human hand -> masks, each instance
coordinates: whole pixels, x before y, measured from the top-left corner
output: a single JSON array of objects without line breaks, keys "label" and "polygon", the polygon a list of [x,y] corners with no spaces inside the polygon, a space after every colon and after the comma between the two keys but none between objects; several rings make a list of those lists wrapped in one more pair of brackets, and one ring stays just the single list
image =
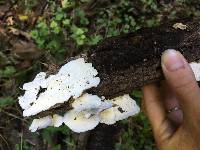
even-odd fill
[{"label": "human hand", "polygon": [[200,90],[193,73],[189,65],[183,56],[178,52],[174,50],[167,50],[162,56],[162,67],[164,75],[166,80],[159,84],[153,84],[147,85],[143,87],[143,102],[146,113],[149,119],[152,126],[155,139],[159,150],[200,150],[200,146],[199,142],[200,136]]}]

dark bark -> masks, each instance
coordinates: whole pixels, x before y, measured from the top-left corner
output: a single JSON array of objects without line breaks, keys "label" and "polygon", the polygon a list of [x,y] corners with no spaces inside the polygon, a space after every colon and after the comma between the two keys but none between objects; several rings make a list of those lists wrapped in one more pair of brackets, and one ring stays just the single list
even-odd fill
[{"label": "dark bark", "polygon": [[163,51],[167,49],[175,49],[181,52],[186,58],[190,62],[197,61],[200,57],[200,24],[197,20],[196,22],[181,22],[187,26],[186,30],[177,29],[173,28],[173,24],[163,25],[159,27],[143,29],[135,33],[131,33],[119,36],[106,39],[102,42],[92,48],[88,55],[89,62],[92,62],[93,66],[98,70],[98,76],[100,77],[101,81],[97,88],[93,88],[88,91],[94,93],[100,96],[104,96],[107,98],[111,98],[128,93],[130,93],[133,89],[142,87],[144,85],[153,82],[161,80],[164,78],[162,74],[160,61]]}]

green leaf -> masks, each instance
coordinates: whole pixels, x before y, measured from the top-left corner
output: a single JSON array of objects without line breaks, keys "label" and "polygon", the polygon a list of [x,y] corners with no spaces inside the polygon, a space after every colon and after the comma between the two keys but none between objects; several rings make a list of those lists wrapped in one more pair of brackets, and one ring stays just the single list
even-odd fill
[{"label": "green leaf", "polygon": [[60,47],[60,43],[58,41],[54,40],[53,40],[49,42],[47,46],[47,48],[53,51],[55,51],[59,49]]},{"label": "green leaf", "polygon": [[64,26],[70,25],[70,19],[66,19],[62,21],[62,22]]},{"label": "green leaf", "polygon": [[92,36],[90,39],[90,44],[93,45],[97,44],[99,41],[103,39],[104,38],[100,35],[94,35],[96,36]]},{"label": "green leaf", "polygon": [[37,26],[39,28],[46,28],[47,26],[45,22],[39,22]]},{"label": "green leaf", "polygon": [[78,39],[77,42],[78,45],[83,45],[84,44],[84,40]]},{"label": "green leaf", "polygon": [[80,23],[82,25],[88,25],[89,23],[89,21],[86,16],[84,10],[80,9],[77,9],[75,13],[76,16],[79,17]]},{"label": "green leaf", "polygon": [[51,29],[52,28],[54,28],[58,27],[58,23],[53,20],[50,24]]},{"label": "green leaf", "polygon": [[57,15],[56,13],[55,19],[56,21],[60,21],[64,18],[64,14],[62,13],[58,13]]},{"label": "green leaf", "polygon": [[84,33],[83,29],[79,28],[77,28],[75,32],[76,35],[82,35]]},{"label": "green leaf", "polygon": [[82,0],[80,1],[86,3],[92,1],[90,0]]},{"label": "green leaf", "polygon": [[4,108],[9,105],[13,104],[15,102],[13,98],[8,96],[9,97],[6,97],[0,98],[0,110]]},{"label": "green leaf", "polygon": [[13,76],[16,72],[16,68],[15,70],[14,66],[6,66],[4,70],[0,70],[0,77],[9,77]]},{"label": "green leaf", "polygon": [[55,150],[61,150],[61,145],[59,144],[57,145],[52,149]]},{"label": "green leaf", "polygon": [[61,0],[61,3],[63,8],[67,8],[71,6],[71,2],[70,4],[69,0]]},{"label": "green leaf", "polygon": [[39,35],[38,30],[32,30],[30,33],[30,34],[33,39],[37,39]]},{"label": "green leaf", "polygon": [[134,90],[133,92],[133,96],[138,98],[142,98],[142,91],[140,90]]},{"label": "green leaf", "polygon": [[50,26],[53,30],[53,32],[57,34],[60,33],[61,29],[56,21],[53,20],[50,24]]},{"label": "green leaf", "polygon": [[44,48],[45,44],[45,40],[42,38],[38,38],[37,37],[36,42],[40,48]]}]

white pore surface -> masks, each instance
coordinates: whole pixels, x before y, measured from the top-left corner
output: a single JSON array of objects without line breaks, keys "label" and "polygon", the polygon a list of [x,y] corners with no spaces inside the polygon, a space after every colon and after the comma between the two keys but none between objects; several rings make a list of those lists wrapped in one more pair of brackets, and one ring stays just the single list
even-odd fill
[{"label": "white pore surface", "polygon": [[[140,110],[135,101],[128,95],[120,96],[114,99],[101,101],[101,106],[98,100],[98,108],[97,105],[94,105],[95,100],[93,98],[94,95],[86,94],[83,97],[81,102],[80,98],[79,97],[79,101],[75,101],[77,106],[79,106],[79,109],[74,109],[66,113],[63,119],[64,123],[72,130],[75,132],[84,132],[90,130],[91,130],[96,127],[99,123],[103,123],[108,124],[108,125],[113,124],[117,121],[122,120],[138,113]],[[87,105],[87,109],[83,103],[84,101]],[[87,100],[84,98],[88,98]],[[88,104],[91,103],[91,105]],[[82,108],[80,107],[83,106]]]},{"label": "white pore surface", "polygon": [[84,95],[76,99],[72,104],[72,106],[76,112],[80,112],[84,110],[93,109],[99,108],[102,102],[101,103],[101,98],[97,97],[99,96],[88,94],[84,94]]},{"label": "white pore surface", "polygon": [[99,113],[100,112],[105,109],[111,108],[112,107],[112,103],[104,101],[96,95],[88,94],[87,93],[82,96],[76,99],[72,104],[72,106],[76,112],[81,112],[82,110],[84,114],[89,117],[90,115]]},{"label": "white pore surface", "polygon": [[113,107],[105,110],[100,113],[100,122],[102,123],[109,124],[113,124],[117,121],[125,119],[131,116],[135,115],[140,112],[140,109],[134,100],[128,95],[123,95],[125,96],[120,96],[115,98],[111,100],[106,100],[113,104]]},{"label": "white pore surface", "polygon": [[63,122],[63,117],[59,115],[55,114],[54,113],[52,120],[52,126],[57,127],[61,126]]},{"label": "white pore surface", "polygon": [[51,116],[47,116],[39,119],[34,119],[30,127],[29,126],[29,130],[31,130],[31,132],[34,132],[39,129],[45,128],[52,125],[52,117]]},{"label": "white pore surface", "polygon": [[[19,102],[20,106],[24,109],[23,114],[23,116],[28,116],[35,115],[42,111],[48,110],[48,109],[56,104],[61,103],[68,101],[70,97],[77,98],[81,95],[83,91],[92,87],[96,87],[99,83],[100,82],[100,78],[98,77],[94,77],[99,73],[93,68],[91,63],[86,63],[83,58],[80,58],[69,62],[65,65],[61,67],[60,71],[55,75],[51,75],[46,79],[45,80],[46,74],[44,73],[39,73],[33,81],[25,84],[24,83],[23,90],[25,90],[25,94],[24,95],[19,97]],[[45,91],[39,94],[39,91],[44,88],[46,89]]]},{"label": "white pore surface", "polygon": [[64,116],[63,119],[65,124],[73,131],[78,133],[83,132],[94,129],[99,123],[100,119],[99,121],[99,116],[97,115],[93,115],[88,118],[86,118],[84,114],[81,112],[79,113],[73,110],[68,111]]},{"label": "white pore surface", "polygon": [[197,81],[200,81],[200,63],[192,62],[191,64],[190,62],[190,67],[191,67],[194,73],[195,77]]},{"label": "white pore surface", "polygon": [[98,96],[86,93],[82,95],[82,96],[78,98],[72,103],[73,109],[65,113],[64,117],[58,115],[56,114],[52,116],[54,117],[49,116],[42,118],[38,119],[34,119],[31,125],[30,129],[33,133],[34,132],[38,129],[45,128],[48,126],[52,126],[57,127],[61,126],[63,123],[68,126],[71,130],[78,133],[83,132],[94,129],[99,123],[103,123],[108,124],[108,125],[113,124],[120,120],[128,118],[130,116],[137,114],[139,111],[139,107],[137,106],[135,101],[128,95],[121,96],[114,98],[116,99],[108,100],[103,100],[98,97]]},{"label": "white pore surface", "polygon": [[105,110],[100,113],[100,123],[104,123],[108,125],[110,125],[116,123],[116,121],[115,117],[116,119],[115,110],[113,106],[112,108],[108,109]]}]

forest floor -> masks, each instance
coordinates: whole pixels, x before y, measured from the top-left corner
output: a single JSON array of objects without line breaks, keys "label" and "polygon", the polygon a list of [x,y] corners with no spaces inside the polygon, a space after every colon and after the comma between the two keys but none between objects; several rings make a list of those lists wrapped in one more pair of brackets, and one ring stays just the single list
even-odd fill
[{"label": "forest floor", "polygon": [[[54,71],[69,58],[88,51],[92,45],[96,44],[107,37],[116,36],[124,33],[133,32],[145,27],[153,27],[174,20],[200,18],[200,4],[199,0],[133,0],[42,0],[0,0],[0,149],[5,150],[28,150],[32,149],[57,150],[63,149],[76,150],[80,149],[97,150],[151,150],[155,149],[155,143],[152,134],[152,130],[146,117],[141,113],[137,116],[119,122],[112,126],[99,125],[95,130],[81,134],[76,134],[72,132],[65,126],[54,128],[50,127],[39,131],[35,133],[31,133],[28,129],[31,120],[27,118],[22,118],[22,111],[19,106],[17,97],[24,92],[20,88],[24,83],[31,80],[35,75],[41,71]],[[141,97],[141,91],[134,91],[132,95],[140,105]]]}]

